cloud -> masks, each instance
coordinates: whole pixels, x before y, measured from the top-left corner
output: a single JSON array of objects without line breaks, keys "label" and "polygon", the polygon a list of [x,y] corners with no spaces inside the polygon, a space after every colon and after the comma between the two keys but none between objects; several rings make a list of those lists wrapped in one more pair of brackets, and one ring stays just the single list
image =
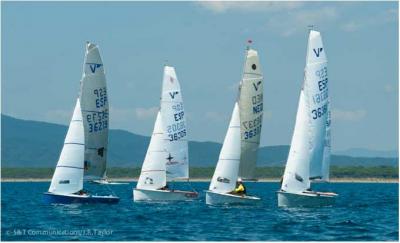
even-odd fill
[{"label": "cloud", "polygon": [[150,119],[148,118],[154,119],[159,109],[159,107],[151,107],[149,108],[135,108],[135,114],[137,119],[141,120],[145,120]]},{"label": "cloud", "polygon": [[375,14],[370,14],[369,16],[368,14],[366,18],[361,18],[356,20],[352,20],[346,23],[341,26],[341,29],[346,32],[352,32],[372,26],[377,26],[386,24],[391,23],[396,23],[398,19],[398,13],[397,9],[393,8],[390,8]]},{"label": "cloud", "polygon": [[349,110],[333,109],[332,112],[332,118],[335,122],[335,120],[342,121],[347,121],[356,122],[361,120],[365,118],[367,114],[367,113],[365,110],[361,109],[353,110]]},{"label": "cloud", "polygon": [[332,7],[318,7],[317,10],[314,6],[313,8],[304,9],[293,11],[288,12],[280,15],[276,15],[272,18],[267,21],[267,27],[275,30],[281,33],[282,36],[287,37],[291,36],[299,32],[304,32],[305,28],[310,25],[315,24],[322,25],[327,22],[331,22],[337,19],[338,14],[336,8]]},{"label": "cloud", "polygon": [[342,24],[342,28],[340,28],[346,32],[353,32],[359,29],[360,27],[360,25],[354,21],[352,21],[347,23],[343,25]]},{"label": "cloud", "polygon": [[71,119],[73,114],[73,110],[72,109],[70,110],[56,109],[54,110],[50,110],[45,113],[44,120],[50,122],[58,123],[63,124],[68,124]]},{"label": "cloud", "polygon": [[284,10],[290,10],[298,8],[304,4],[301,2],[297,2],[293,1],[289,2],[274,2],[252,1],[200,1],[194,3],[215,13],[224,13],[229,11],[246,12],[272,12]]},{"label": "cloud", "polygon": [[239,82],[241,81],[233,83],[228,86],[227,85],[227,90],[230,91],[238,91],[239,87]]},{"label": "cloud", "polygon": [[133,108],[118,108],[111,106],[110,109],[110,120],[112,120],[112,122],[121,122],[123,123],[130,120],[145,120],[149,119],[154,121],[157,113],[159,109],[159,107],[155,107],[145,108],[141,107]]},{"label": "cloud", "polygon": [[391,9],[387,9],[382,15],[383,17],[383,21],[386,22],[397,22],[398,20],[398,9],[394,8],[389,8]]},{"label": "cloud", "polygon": [[135,109],[133,108],[127,108],[129,109],[123,108],[119,108],[112,106],[110,106],[110,121],[115,122],[126,122],[124,121],[135,119],[136,117]]},{"label": "cloud", "polygon": [[385,84],[384,87],[384,91],[387,93],[392,93],[396,91],[396,88],[391,84]]},{"label": "cloud", "polygon": [[272,111],[268,110],[264,110],[263,117],[264,119],[269,120],[272,118]]},{"label": "cloud", "polygon": [[219,112],[212,111],[208,111],[207,113],[206,111],[204,118],[205,116],[206,120],[217,122],[219,122],[226,121],[228,118],[226,114],[223,114]]}]

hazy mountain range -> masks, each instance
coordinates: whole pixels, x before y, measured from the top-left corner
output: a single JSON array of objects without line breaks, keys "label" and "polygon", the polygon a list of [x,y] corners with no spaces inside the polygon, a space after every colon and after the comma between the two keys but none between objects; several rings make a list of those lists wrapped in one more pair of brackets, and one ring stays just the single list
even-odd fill
[{"label": "hazy mountain range", "polygon": [[[63,144],[67,129],[67,126],[43,122],[23,120],[14,118],[6,115],[1,115],[1,122],[2,130],[1,159],[2,167],[55,167]],[[108,159],[109,167],[140,167],[146,152],[149,141],[149,137],[134,134],[127,131],[115,129],[111,129],[109,137],[109,150]],[[398,162],[397,151],[386,153],[379,151],[360,149],[350,149],[352,150],[342,151],[342,155],[332,155],[332,165],[343,166],[377,166],[381,165],[398,166]],[[190,165],[194,167],[204,167],[215,166],[221,148],[221,144],[213,142],[202,142],[190,141],[189,146],[189,153]],[[284,166],[286,161],[289,149],[289,145],[279,145],[277,146],[267,146],[260,148],[257,165],[260,166]]]}]

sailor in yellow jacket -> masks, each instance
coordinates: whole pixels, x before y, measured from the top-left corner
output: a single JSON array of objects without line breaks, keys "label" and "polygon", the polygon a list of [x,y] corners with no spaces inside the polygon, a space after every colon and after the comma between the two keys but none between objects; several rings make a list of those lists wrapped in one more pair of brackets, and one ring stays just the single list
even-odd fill
[{"label": "sailor in yellow jacket", "polygon": [[246,194],[246,190],[245,186],[244,186],[241,178],[238,178],[238,179],[236,183],[236,188],[230,193],[240,195],[244,195]]}]

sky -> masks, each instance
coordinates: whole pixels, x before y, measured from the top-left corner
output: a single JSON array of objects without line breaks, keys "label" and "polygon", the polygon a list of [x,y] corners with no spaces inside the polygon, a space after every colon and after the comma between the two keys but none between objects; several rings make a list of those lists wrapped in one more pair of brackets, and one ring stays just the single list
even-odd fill
[{"label": "sky", "polygon": [[398,59],[398,2],[117,2],[1,2],[1,113],[19,118],[65,124],[69,124],[79,89],[86,41],[91,41],[99,45],[105,67],[110,105],[110,127],[148,136],[151,134],[159,104],[163,66],[167,63],[175,67],[181,85],[187,117],[189,140],[223,142],[237,93],[237,88],[242,72],[246,43],[248,39],[253,40],[252,47],[258,51],[264,78],[264,115],[261,145],[286,145],[291,143],[304,69],[309,24],[321,32],[328,59],[328,64],[332,113],[332,145],[334,151],[358,148],[381,150],[398,150]]}]

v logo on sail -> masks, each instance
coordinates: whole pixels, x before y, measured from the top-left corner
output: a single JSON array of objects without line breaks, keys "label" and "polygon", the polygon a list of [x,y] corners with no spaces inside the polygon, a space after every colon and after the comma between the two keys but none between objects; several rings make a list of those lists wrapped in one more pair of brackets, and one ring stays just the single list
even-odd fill
[{"label": "v logo on sail", "polygon": [[261,80],[256,83],[253,83],[253,86],[257,92],[260,85],[261,85],[262,81]]},{"label": "v logo on sail", "polygon": [[314,48],[313,50],[317,58],[318,56],[319,58],[320,53],[323,51],[323,48],[317,48],[317,50]]},{"label": "v logo on sail", "polygon": [[95,73],[96,69],[101,67],[102,65],[103,64],[93,63],[85,63],[88,64],[90,68],[92,73]]},{"label": "v logo on sail", "polygon": [[173,91],[175,92],[169,92],[170,95],[173,100],[175,97],[175,95],[179,94],[179,92],[177,91]]}]

